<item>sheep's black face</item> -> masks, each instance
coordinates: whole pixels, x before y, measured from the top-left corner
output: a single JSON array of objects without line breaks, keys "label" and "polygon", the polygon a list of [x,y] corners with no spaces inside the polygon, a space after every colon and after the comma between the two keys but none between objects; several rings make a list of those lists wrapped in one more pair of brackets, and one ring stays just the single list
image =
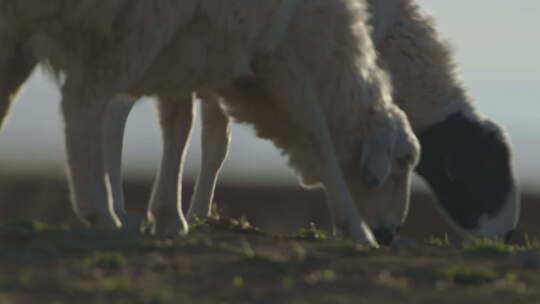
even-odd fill
[{"label": "sheep's black face", "polygon": [[512,168],[510,149],[504,132],[495,124],[486,120],[473,120],[460,112],[449,117],[444,121],[421,133],[419,137],[423,151],[417,171],[421,176],[425,178],[434,191],[443,210],[453,223],[474,236],[498,239],[507,239],[517,224],[520,206],[519,197]]}]

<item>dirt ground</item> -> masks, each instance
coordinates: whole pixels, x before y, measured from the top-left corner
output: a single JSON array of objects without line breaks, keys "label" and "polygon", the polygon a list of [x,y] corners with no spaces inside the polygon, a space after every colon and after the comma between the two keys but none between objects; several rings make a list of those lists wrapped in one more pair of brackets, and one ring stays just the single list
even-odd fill
[{"label": "dirt ground", "polygon": [[[327,219],[322,193],[301,190],[297,187],[271,188],[219,187],[216,196],[223,218],[194,227],[188,237],[176,239],[158,239],[147,235],[103,234],[81,229],[71,211],[65,181],[52,178],[0,177],[0,303],[255,303],[260,304],[283,303],[437,303],[540,303],[540,258],[538,254],[540,226],[536,218],[540,213],[540,196],[524,195],[520,234],[513,241],[516,246],[491,243],[464,245],[435,210],[430,195],[419,193],[413,195],[410,214],[399,241],[393,247],[375,250],[359,247],[348,241],[320,237],[319,230],[309,230],[298,235],[298,230],[313,221],[324,230]],[[126,184],[126,198],[132,212],[144,212],[151,185],[150,181],[131,181]],[[193,189],[188,185],[184,190],[187,203]],[[246,216],[247,220],[227,220],[226,215],[235,218]],[[263,229],[264,233],[253,230],[247,222]],[[28,219],[37,219],[49,224],[35,223]],[[67,230],[57,224],[69,224],[71,228]]]}]

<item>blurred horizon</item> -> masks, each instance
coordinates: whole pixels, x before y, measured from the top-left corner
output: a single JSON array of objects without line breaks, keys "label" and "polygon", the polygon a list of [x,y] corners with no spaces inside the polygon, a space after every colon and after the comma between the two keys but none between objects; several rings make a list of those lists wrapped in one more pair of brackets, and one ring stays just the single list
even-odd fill
[{"label": "blurred horizon", "polygon": [[[540,184],[540,163],[537,152],[540,148],[540,57],[540,42],[537,38],[540,25],[540,0],[505,1],[501,0],[448,1],[424,0],[420,2],[426,10],[435,16],[440,31],[451,43],[455,50],[455,58],[461,70],[465,84],[476,101],[476,107],[489,118],[504,126],[510,135],[513,146],[517,174],[524,190],[537,191]],[[38,67],[13,108],[4,128],[0,133],[0,165],[3,174],[44,175],[61,175],[64,169],[63,127],[59,109],[59,94],[55,84]],[[278,185],[296,183],[296,179],[279,152],[269,142],[256,139],[250,127],[235,125],[232,133],[233,139],[230,152],[222,173],[221,183],[264,184]],[[128,122],[124,151],[124,172],[127,177],[152,177],[156,173],[161,151],[160,135],[151,99],[145,98],[136,105]],[[187,179],[192,180],[197,173],[200,161],[200,130],[198,121],[192,137],[185,170]]]}]

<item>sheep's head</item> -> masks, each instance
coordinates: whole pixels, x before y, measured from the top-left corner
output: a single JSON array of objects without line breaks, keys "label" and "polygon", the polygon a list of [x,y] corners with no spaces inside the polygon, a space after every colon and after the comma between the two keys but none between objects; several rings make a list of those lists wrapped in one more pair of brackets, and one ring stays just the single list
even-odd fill
[{"label": "sheep's head", "polygon": [[443,212],[454,226],[466,236],[504,240],[508,240],[517,224],[520,210],[520,199],[512,166],[511,153],[507,137],[503,130],[496,124],[480,117],[474,113],[458,113],[450,116],[445,120],[420,133],[419,137],[424,152],[417,172],[429,183],[438,198],[439,209]]},{"label": "sheep's head", "polygon": [[344,167],[345,176],[350,190],[362,215],[372,229],[379,243],[386,245],[390,244],[394,236],[399,230],[407,215],[409,205],[410,187],[412,173],[419,159],[420,153],[420,147],[418,141],[413,133],[403,112],[395,107],[390,107],[386,114],[386,118],[362,141],[360,161],[355,164],[350,164]]}]

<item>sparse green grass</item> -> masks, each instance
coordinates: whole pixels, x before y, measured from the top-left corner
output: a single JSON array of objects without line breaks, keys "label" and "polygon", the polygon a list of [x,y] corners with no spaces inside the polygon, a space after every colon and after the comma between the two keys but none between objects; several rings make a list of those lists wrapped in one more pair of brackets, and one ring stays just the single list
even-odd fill
[{"label": "sparse green grass", "polygon": [[450,246],[450,241],[448,235],[448,233],[445,233],[443,237],[439,237],[431,236],[425,240],[425,243],[431,246],[440,247],[445,247]]},{"label": "sparse green grass", "polygon": [[98,273],[93,275],[92,277],[84,278],[79,278],[69,282],[68,281],[65,289],[76,292],[93,293],[115,293],[128,292],[134,288],[134,284],[133,279],[128,276],[122,275],[103,275],[102,273]]},{"label": "sparse green grass", "polygon": [[527,295],[534,295],[536,292],[536,290],[531,288],[525,283],[520,280],[516,274],[510,273],[498,280],[490,286],[485,286],[482,292],[487,293],[492,293],[501,291],[513,293],[520,296]]},{"label": "sparse green grass", "polygon": [[166,286],[154,286],[151,288],[147,288],[143,289],[143,303],[152,304],[161,304],[174,302],[179,303],[189,303],[192,301],[183,301],[176,296],[174,291],[171,287],[164,285]]},{"label": "sparse green grass", "polygon": [[39,234],[45,232],[58,231],[67,230],[69,227],[65,225],[53,225],[43,222],[29,219],[25,218],[16,218],[11,220],[0,225],[0,239],[15,240],[27,240],[35,237]]},{"label": "sparse green grass", "polygon": [[489,268],[480,267],[468,265],[451,265],[436,271],[436,276],[440,279],[446,280],[454,283],[466,285],[477,285],[482,284],[491,283],[502,277],[493,270]]},{"label": "sparse green grass", "polygon": [[299,239],[311,241],[324,241],[328,239],[328,238],[327,234],[323,231],[317,228],[315,224],[314,223],[310,223],[310,227],[305,228],[301,228],[295,236]]},{"label": "sparse green grass", "polygon": [[470,243],[464,245],[463,252],[465,257],[478,258],[502,258],[516,255],[518,253],[527,250],[536,249],[540,249],[540,241],[537,239],[530,239],[526,234],[525,239],[525,244],[522,246],[514,245],[510,245],[503,242],[484,239],[478,239]]},{"label": "sparse green grass", "polygon": [[505,274],[495,271],[492,267],[466,264],[448,264],[442,267],[433,269],[425,269],[410,271],[406,275],[409,279],[432,282],[438,289],[458,288],[460,286],[473,288],[471,291],[488,295],[497,292],[507,292],[521,296],[526,295],[532,295],[536,292],[519,279],[517,274],[509,272]]},{"label": "sparse green grass", "polygon": [[263,234],[262,230],[254,226],[249,222],[245,216],[238,218],[233,218],[222,215],[216,204],[213,204],[210,216],[206,218],[195,218],[193,222],[190,225],[190,230],[193,231],[209,232],[210,231],[225,231],[245,233]]},{"label": "sparse green grass", "polygon": [[388,271],[384,271],[379,274],[377,278],[377,282],[382,285],[385,286],[395,289],[401,290],[405,290],[408,289],[410,284],[408,279],[402,277],[398,277],[392,274],[392,273]]},{"label": "sparse green grass", "polygon": [[193,231],[200,231],[204,232],[217,231],[224,231],[244,233],[251,234],[263,234],[262,230],[254,226],[248,221],[246,217],[234,218],[218,215],[220,214],[213,214],[213,215],[205,219],[196,218],[194,222],[191,225],[190,229]]},{"label": "sparse green grass", "polygon": [[453,284],[470,285],[479,285],[493,282],[501,277],[500,275],[490,268],[461,264],[451,264],[438,268],[429,268],[417,269],[406,272],[405,276],[414,280],[427,281],[435,283],[440,282],[445,282]]},{"label": "sparse green grass", "polygon": [[[44,303],[146,303],[151,304],[184,303],[196,304],[227,303],[301,303],[327,304],[357,303],[365,294],[370,303],[386,303],[391,297],[407,294],[408,300],[402,303],[422,303],[424,294],[430,299],[440,299],[441,304],[460,302],[466,294],[483,300],[493,296],[494,303],[514,303],[516,298],[525,303],[540,303],[534,287],[540,284],[540,275],[531,268],[517,267],[519,258],[497,259],[492,257],[511,257],[524,248],[534,248],[534,241],[523,247],[511,246],[496,242],[480,241],[468,244],[462,249],[450,245],[448,237],[428,239],[418,246],[420,250],[397,252],[389,248],[377,249],[359,245],[353,241],[331,239],[318,234],[323,232],[313,226],[292,237],[271,237],[261,233],[243,233],[252,228],[246,219],[228,219],[220,217],[204,221],[186,237],[166,239],[148,235],[130,236],[119,234],[72,230],[27,221],[11,222],[6,231],[15,231],[16,238],[0,238],[0,304],[11,303],[28,294],[39,293],[55,296],[51,299],[43,299]],[[507,296],[497,301],[500,294]],[[454,299],[455,294],[463,296]]]},{"label": "sparse green grass", "polygon": [[375,249],[368,246],[361,245],[353,241],[349,240],[334,240],[327,243],[331,250],[330,251],[342,256],[365,256]]},{"label": "sparse green grass", "polygon": [[300,243],[294,241],[292,242],[291,243],[291,249],[294,255],[294,258],[297,258],[295,259],[301,261],[304,260],[306,258],[307,252],[306,248],[301,245]]},{"label": "sparse green grass", "polygon": [[30,267],[24,269],[19,273],[18,277],[18,281],[21,286],[31,286],[36,282],[37,282],[39,277],[39,273],[34,268]]},{"label": "sparse green grass", "polygon": [[502,242],[493,241],[489,240],[479,239],[471,243],[464,246],[463,252],[466,257],[479,258],[501,258],[510,256],[515,254],[520,248],[517,246],[509,245]]},{"label": "sparse green grass", "polygon": [[525,234],[525,245],[527,248],[528,249],[540,249],[540,239],[538,238],[532,238],[527,234]]},{"label": "sparse green grass", "polygon": [[345,295],[339,294],[333,294],[329,295],[324,295],[321,300],[321,303],[324,304],[346,304],[351,303],[351,299]]},{"label": "sparse green grass", "polygon": [[18,285],[16,281],[12,279],[8,279],[8,278],[4,276],[0,276],[0,293],[3,292],[10,292],[16,290],[17,286]]},{"label": "sparse green grass", "polygon": [[446,268],[439,271],[439,276],[455,284],[470,286],[476,286],[480,288],[475,291],[487,294],[492,294],[496,292],[509,292],[518,295],[531,295],[536,292],[530,288],[525,283],[519,280],[517,275],[513,273],[501,274],[489,268],[485,268],[463,265],[457,265],[453,266],[449,266]]},{"label": "sparse green grass", "polygon": [[308,255],[306,248],[296,241],[289,241],[291,246],[276,248],[254,248],[248,240],[245,239],[240,242],[239,246],[229,247],[229,251],[239,254],[239,260],[226,268],[235,274],[232,279],[232,284],[237,288],[251,287],[253,281],[268,280],[273,281],[277,281],[281,288],[290,289],[301,284],[317,284],[325,282],[328,283],[336,280],[337,275],[332,269],[320,269],[325,261]]},{"label": "sparse green grass", "polygon": [[203,245],[207,247],[211,247],[212,242],[209,238],[203,238],[198,234],[193,233],[184,238],[174,239],[161,239],[149,237],[146,237],[134,240],[134,242],[125,247],[123,251],[147,252],[152,251],[167,252],[171,252],[177,250],[194,247],[194,246]]},{"label": "sparse green grass", "polygon": [[238,275],[237,275],[233,277],[232,282],[233,286],[237,288],[244,288],[245,286],[245,282],[242,276]]},{"label": "sparse green grass", "polygon": [[321,283],[330,283],[334,282],[338,279],[338,275],[337,274],[334,270],[330,269],[323,269],[321,270],[316,270],[309,273],[305,276],[305,281],[309,284],[313,285]]},{"label": "sparse green grass", "polygon": [[83,263],[88,268],[99,268],[104,270],[108,270],[112,271],[119,270],[127,266],[128,262],[125,256],[118,252],[102,252],[86,258]]}]

